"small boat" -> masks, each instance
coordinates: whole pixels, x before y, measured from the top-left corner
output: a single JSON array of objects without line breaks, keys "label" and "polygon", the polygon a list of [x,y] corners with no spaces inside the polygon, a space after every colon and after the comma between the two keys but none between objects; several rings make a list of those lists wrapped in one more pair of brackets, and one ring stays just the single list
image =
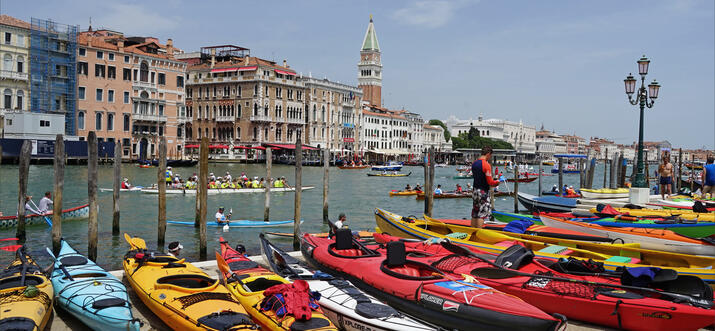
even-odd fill
[{"label": "small boat", "polygon": [[[668,199],[666,200],[660,199],[652,203],[647,203],[647,205],[652,206],[668,209],[692,210],[696,200],[690,199]],[[711,212],[715,210],[715,203],[708,201],[700,201],[707,210]]]},{"label": "small boat", "polygon": [[403,165],[402,163],[392,161],[387,164],[388,165],[373,166],[372,165],[371,170],[376,171],[399,171],[402,169]]},{"label": "small boat", "polygon": [[[580,173],[580,172],[577,165],[575,164],[565,164],[562,170],[563,174],[576,173]],[[558,162],[551,168],[551,173],[558,174],[559,172],[558,166]]]},{"label": "small boat", "polygon": [[340,169],[350,170],[352,169],[356,170],[361,169],[365,169],[371,167],[368,165],[359,165],[351,166],[341,165],[337,167]]},{"label": "small boat", "polygon": [[532,213],[538,213],[543,211],[548,212],[569,212],[577,206],[577,199],[554,196],[544,196],[540,197],[525,193],[519,192],[517,197],[520,203]]},{"label": "small boat", "polygon": [[607,188],[595,189],[589,189],[581,188],[580,191],[583,198],[588,199],[609,199],[628,198],[629,194],[629,188],[623,188],[611,189]]},{"label": "small boat", "polygon": [[696,162],[692,163],[686,163],[685,165],[688,169],[693,170],[703,170],[703,163],[701,162]]},{"label": "small boat", "polygon": [[470,175],[464,174],[459,174],[455,176],[453,176],[453,179],[473,179],[473,175],[469,174]]},{"label": "small boat", "polygon": [[377,331],[398,330],[436,330],[437,328],[407,316],[384,304],[374,297],[355,287],[351,282],[336,277],[326,277],[317,273],[267,240],[264,235],[260,233],[261,249],[262,253],[268,262],[270,269],[282,276],[291,280],[304,280],[308,282],[311,289],[322,294],[319,302],[324,312],[336,325],[345,330],[354,331],[373,330]]},{"label": "small boat", "polygon": [[[62,211],[62,220],[64,221],[84,219],[88,217],[89,213],[89,205],[85,204],[77,207],[66,209]],[[25,218],[26,225],[47,224],[45,217],[52,219],[52,211],[50,211],[44,215],[34,214],[26,215]],[[13,215],[14,216],[0,216],[0,229],[13,227],[17,226],[17,216]]]},{"label": "small boat", "polygon": [[40,331],[44,330],[52,314],[52,306],[54,294],[52,284],[38,265],[26,252],[26,247],[22,246],[17,250],[15,259],[4,269],[0,269],[0,330],[17,330]]},{"label": "small boat", "polygon": [[[455,192],[445,192],[441,194],[433,194],[433,198],[436,199],[444,199],[465,198],[472,198],[472,193],[470,192],[457,193]],[[424,192],[416,194],[416,199],[421,200],[425,199],[425,194]]]},{"label": "small boat", "polygon": [[69,245],[65,240],[61,238],[61,249],[56,259],[48,248],[48,251],[55,260],[54,267],[51,277],[57,305],[69,312],[92,330],[103,331],[140,330],[141,322],[133,317],[125,285],[120,280],[80,254]]},{"label": "small boat", "polygon": [[148,308],[168,326],[175,330],[256,330],[257,326],[252,321],[245,309],[218,280],[211,278],[203,271],[185,260],[158,251],[148,250],[143,239],[125,234],[125,239],[130,245],[130,249],[123,258],[124,277],[134,290],[134,292]]},{"label": "small boat", "polygon": [[[532,178],[524,177],[520,177],[519,179],[518,177],[518,182],[523,183],[529,183],[534,181],[539,178],[537,177],[530,177]],[[509,178],[508,177],[507,182],[513,182],[516,180],[513,178]]]},{"label": "small boat", "polygon": [[542,165],[551,166],[552,166],[557,163],[556,162],[555,160],[544,160],[543,162],[542,160]]},{"label": "small boat", "polygon": [[[140,192],[140,191],[145,188],[142,186],[134,186],[128,189],[120,189],[120,192]],[[99,188],[99,191],[102,192],[112,192],[115,190],[112,188]]]},{"label": "small boat", "polygon": [[401,173],[396,174],[392,174],[376,173],[378,174],[372,173],[368,173],[367,176],[378,177],[406,177],[411,175],[411,172],[410,172],[406,174],[399,174]]},{"label": "small boat", "polygon": [[[248,193],[265,193],[265,188],[242,188],[238,189],[226,188],[219,189],[207,189],[207,194],[211,195],[216,194],[225,194]],[[195,195],[197,191],[196,189],[174,189],[166,188],[166,194],[172,194]],[[294,192],[296,187],[271,187],[270,190],[272,192]],[[151,194],[158,194],[159,189],[155,188],[145,188],[141,190],[142,193]],[[303,191],[313,189],[315,188],[312,186],[303,186],[302,189]]]},{"label": "small boat", "polygon": [[389,192],[390,197],[391,196],[407,196],[418,195],[421,191],[412,190],[408,191],[403,191],[393,190]]},{"label": "small boat", "polygon": [[445,329],[473,330],[559,330],[565,327],[565,318],[561,319],[550,315],[512,295],[507,294],[461,275],[448,275],[431,265],[417,261],[412,253],[407,253],[403,242],[398,241],[387,244],[387,248],[374,247],[368,248],[363,244],[353,240],[348,229],[337,229],[336,240],[303,235],[300,251],[309,263],[330,274],[342,277],[352,282],[359,288],[373,295],[388,304],[412,316],[418,316],[428,322],[436,324]]},{"label": "small boat", "polygon": [[[292,283],[280,276],[260,266],[255,262],[246,257],[243,253],[235,250],[221,236],[220,241],[220,252],[215,252],[219,271],[222,277],[222,282],[260,326],[262,330],[306,330],[325,331],[337,329],[323,313],[310,292],[310,288],[306,284],[303,292],[306,296],[303,298],[297,295],[289,298],[280,293],[264,294],[275,287],[288,286]],[[297,316],[284,312],[280,314],[280,310],[287,310],[288,302],[281,303],[281,299],[286,300],[302,300],[298,305],[304,305],[310,312],[305,312],[305,316]]]},{"label": "small boat", "polygon": [[[715,213],[700,213],[684,210],[662,209],[641,209],[619,208],[614,208],[615,211],[623,215],[645,218],[651,217],[652,218],[665,218],[676,217],[687,220],[695,220],[701,222],[715,222]],[[599,213],[598,208],[592,208],[589,210],[593,213]]]},{"label": "small boat", "polygon": [[157,166],[146,164],[138,164],[138,167],[141,168],[154,168]]},{"label": "small boat", "polygon": [[[294,220],[280,221],[270,221],[244,220],[232,220],[228,223],[230,228],[256,228],[275,227],[290,226],[294,225]],[[167,224],[194,226],[195,222],[193,221],[167,221]],[[209,227],[224,227],[226,224],[219,224],[215,221],[207,221],[206,226]],[[303,222],[301,219],[301,223]]]},{"label": "small boat", "polygon": [[678,234],[670,230],[641,228],[637,227],[627,227],[623,228],[615,227],[608,227],[587,222],[581,222],[542,215],[540,217],[544,225],[582,232],[598,236],[605,236],[614,239],[619,239],[626,243],[640,243],[642,248],[676,253],[696,255],[715,256],[715,246],[707,241],[689,238]]},{"label": "small boat", "polygon": [[444,168],[448,167],[448,164],[446,163],[436,163],[435,166],[437,168]]}]

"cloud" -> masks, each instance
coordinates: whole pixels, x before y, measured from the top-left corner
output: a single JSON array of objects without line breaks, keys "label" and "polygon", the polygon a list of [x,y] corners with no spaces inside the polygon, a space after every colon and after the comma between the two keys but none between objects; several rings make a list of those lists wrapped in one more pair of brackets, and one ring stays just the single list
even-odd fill
[{"label": "cloud", "polygon": [[100,15],[94,20],[97,26],[124,32],[127,35],[149,35],[163,31],[175,31],[179,26],[180,18],[176,17],[162,16],[157,9],[161,8],[148,8],[142,5],[136,4],[121,4],[113,3],[108,5],[105,11],[106,14]]},{"label": "cloud", "polygon": [[438,28],[448,23],[454,15],[456,10],[466,5],[468,1],[427,0],[426,0],[422,0],[414,2],[403,8],[399,9],[393,13],[392,18],[403,24],[429,28]]}]

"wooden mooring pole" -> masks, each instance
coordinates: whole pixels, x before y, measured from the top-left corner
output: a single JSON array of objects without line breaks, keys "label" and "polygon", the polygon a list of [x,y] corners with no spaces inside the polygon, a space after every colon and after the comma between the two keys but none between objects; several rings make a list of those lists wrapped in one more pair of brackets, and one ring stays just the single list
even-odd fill
[{"label": "wooden mooring pole", "polygon": [[538,166],[538,176],[539,174],[538,183],[538,196],[542,196],[542,162],[541,158],[537,158]]},{"label": "wooden mooring pole", "polygon": [[199,221],[198,223],[200,239],[199,250],[200,260],[206,260],[207,258],[206,218],[207,210],[207,200],[208,178],[208,156],[209,152],[208,137],[204,136],[201,140],[200,149],[199,174],[199,182],[197,185],[197,195],[199,199]]},{"label": "wooden mooring pole", "polygon": [[162,136],[159,143],[159,156],[157,173],[158,203],[158,226],[157,248],[162,251],[165,244],[166,226],[166,188],[167,184],[166,177],[167,167],[166,163],[167,155],[166,137]]},{"label": "wooden mooring pole", "polygon": [[63,192],[64,178],[65,156],[64,140],[62,134],[57,134],[55,142],[54,165],[54,179],[53,198],[52,235],[53,251],[56,256],[58,255],[61,247],[62,229],[62,208]]},{"label": "wooden mooring pole", "polygon": [[296,129],[295,159],[295,192],[294,213],[293,246],[294,250],[300,250],[300,231],[301,209],[302,187],[302,144],[301,131]]},{"label": "wooden mooring pole", "polygon": [[429,175],[430,189],[425,193],[429,193],[429,197],[425,199],[428,201],[428,205],[429,213],[426,214],[430,217],[434,216],[433,215],[434,189],[433,191],[435,173],[435,152],[434,147],[430,147],[429,156]]},{"label": "wooden mooring pole", "polygon": [[680,192],[680,191],[682,187],[682,148],[679,149],[678,160],[678,168],[677,187],[677,191],[675,192]]},{"label": "wooden mooring pole", "polygon": [[267,147],[265,151],[266,153],[266,170],[265,193],[264,216],[263,218],[264,222],[270,221],[270,192],[272,184],[271,182],[272,158],[272,147]]},{"label": "wooden mooring pole", "polygon": [[514,190],[513,188],[514,197],[513,201],[514,207],[514,213],[518,213],[519,203],[518,198],[519,182],[518,182],[520,173],[519,175],[520,170],[518,165],[516,162],[516,158],[515,156],[514,163]]},{"label": "wooden mooring pole", "polygon": [[428,195],[427,192],[431,190],[430,187],[431,187],[429,181],[430,176],[429,163],[429,150],[425,148],[424,153],[423,167],[424,173],[424,182],[423,191],[425,195],[424,208],[424,213],[427,214],[432,211],[430,210],[429,209],[429,205],[427,199]]},{"label": "wooden mooring pole", "polygon": [[325,148],[323,151],[323,211],[323,222],[325,223],[329,222],[329,204],[328,200],[329,190],[329,149]]},{"label": "wooden mooring pole", "polygon": [[608,154],[608,150],[606,147],[605,151],[604,162],[604,167],[603,184],[603,188],[607,188],[608,169],[609,161]]},{"label": "wooden mooring pole", "polygon": [[614,153],[614,158],[610,161],[610,165],[609,184],[609,188],[614,189],[616,188],[616,181],[615,183],[617,165],[618,155]]},{"label": "wooden mooring pole", "polygon": [[25,242],[26,238],[25,221],[25,198],[27,195],[27,184],[28,178],[32,144],[29,140],[24,140],[22,146],[19,158],[19,172],[18,179],[19,181],[17,213],[18,217],[18,223],[16,231],[16,236],[21,242]]},{"label": "wooden mooring pole", "polygon": [[558,166],[558,182],[559,184],[558,191],[561,196],[565,196],[565,191],[563,187],[564,186],[563,179],[563,158],[557,158]]},{"label": "wooden mooring pole", "polygon": [[117,140],[115,144],[114,156],[113,175],[113,210],[112,233],[113,236],[116,236],[120,234],[120,192],[122,179],[121,178],[121,163],[122,157],[121,153],[122,149],[121,141]]},{"label": "wooden mooring pole", "polygon": [[89,210],[88,233],[88,258],[96,263],[97,256],[98,234],[98,226],[97,222],[98,216],[97,191],[98,169],[98,144],[96,134],[94,131],[90,131],[88,135],[88,190]]}]

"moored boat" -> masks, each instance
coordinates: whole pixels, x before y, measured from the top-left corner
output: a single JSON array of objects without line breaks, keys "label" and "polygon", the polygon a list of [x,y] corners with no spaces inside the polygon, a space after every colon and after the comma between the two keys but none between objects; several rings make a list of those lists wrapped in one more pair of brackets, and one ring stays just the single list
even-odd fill
[{"label": "moored boat", "polygon": [[387,173],[389,174],[379,173],[368,173],[367,176],[380,177],[406,177],[411,175],[411,172],[410,172],[406,174],[399,173],[393,174]]},{"label": "moored boat", "polygon": [[395,190],[393,190],[389,192],[390,197],[391,196],[405,196],[418,195],[421,191],[412,190],[406,191],[405,190],[401,191]]},{"label": "moored boat", "polygon": [[[452,192],[445,192],[441,194],[433,194],[433,198],[436,199],[444,199],[465,198],[472,198],[472,193],[470,192],[464,192],[460,193]],[[425,199],[425,194],[424,192],[416,194],[416,199],[421,200]]]},{"label": "moored boat", "polygon": [[44,330],[51,316],[54,293],[52,284],[38,265],[26,252],[26,247],[22,246],[17,250],[15,259],[4,269],[0,270],[0,330],[17,330],[40,331]]},{"label": "moored boat", "polygon": [[[538,177],[538,176],[536,177],[521,177],[517,179],[515,179],[520,183],[529,183],[534,181],[539,178]],[[515,178],[509,178],[508,177],[507,182],[514,182],[516,180],[514,179]]]},{"label": "moored boat", "polygon": [[571,198],[566,198],[554,196],[544,196],[540,197],[520,192],[518,194],[518,201],[531,212],[535,213],[542,212],[569,212],[577,206],[577,199]]},{"label": "moored boat", "polygon": [[[75,220],[87,218],[89,214],[89,204],[84,205],[62,210],[62,217],[63,221]],[[25,218],[26,225],[47,224],[45,218],[52,218],[52,211],[51,211],[44,215],[34,214],[26,215]],[[13,227],[17,226],[17,216],[0,216],[0,229],[5,228]]]},{"label": "moored boat", "polygon": [[368,165],[357,165],[351,166],[341,165],[337,167],[340,169],[348,170],[355,169],[353,170],[365,169],[371,167]]},{"label": "moored boat", "polygon": [[[216,194],[224,194],[247,193],[265,193],[265,188],[242,188],[238,189],[226,188],[219,189],[207,189],[207,194],[211,195]],[[198,191],[195,189],[174,189],[166,188],[166,194],[174,194],[195,195]],[[271,187],[270,190],[272,192],[294,192],[296,187]],[[142,193],[153,194],[158,194],[159,189],[155,188],[145,188],[141,190]],[[312,186],[303,186],[302,189],[303,191],[313,189],[315,188]]]},{"label": "moored boat", "polygon": [[595,189],[589,189],[581,188],[580,191],[583,198],[588,199],[608,199],[627,198],[629,195],[629,188],[623,188],[611,189],[607,188]]}]

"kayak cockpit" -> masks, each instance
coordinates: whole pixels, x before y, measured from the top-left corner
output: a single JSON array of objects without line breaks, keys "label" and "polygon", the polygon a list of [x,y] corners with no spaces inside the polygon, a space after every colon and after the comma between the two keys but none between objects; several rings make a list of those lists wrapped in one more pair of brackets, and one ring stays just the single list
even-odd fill
[{"label": "kayak cockpit", "polygon": [[178,287],[188,289],[203,289],[215,286],[218,282],[218,281],[209,277],[197,274],[195,275],[187,274],[189,275],[180,274],[172,275],[159,278],[156,282],[158,286],[162,285],[166,285]]},{"label": "kayak cockpit", "polygon": [[5,279],[0,279],[0,290],[18,287],[29,286],[36,286],[44,283],[44,279],[41,277],[33,275],[26,275],[24,278],[24,284],[21,284],[23,276],[22,278],[19,274],[18,276],[3,278]]}]

